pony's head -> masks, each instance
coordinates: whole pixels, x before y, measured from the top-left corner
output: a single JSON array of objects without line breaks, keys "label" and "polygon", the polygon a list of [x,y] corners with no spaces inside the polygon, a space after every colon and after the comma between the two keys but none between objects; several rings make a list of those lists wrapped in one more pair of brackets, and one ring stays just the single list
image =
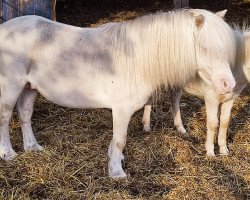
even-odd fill
[{"label": "pony's head", "polygon": [[236,53],[236,41],[234,35],[233,30],[223,19],[224,15],[226,14],[226,10],[214,14],[210,12],[203,10],[190,10],[194,18],[195,24],[194,38],[195,42],[196,60],[197,61],[198,73],[203,80],[207,83],[213,85],[213,86],[217,94],[224,94],[232,91],[236,83],[231,71],[231,68],[234,64]]}]

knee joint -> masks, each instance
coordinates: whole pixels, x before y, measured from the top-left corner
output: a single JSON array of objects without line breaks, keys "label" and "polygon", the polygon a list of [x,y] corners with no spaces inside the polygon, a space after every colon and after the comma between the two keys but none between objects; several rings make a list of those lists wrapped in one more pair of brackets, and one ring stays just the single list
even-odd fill
[{"label": "knee joint", "polygon": [[29,122],[31,119],[32,112],[29,110],[21,110],[23,111],[19,110],[19,117],[22,122]]},{"label": "knee joint", "polygon": [[11,114],[13,113],[10,112],[2,112],[0,115],[0,125],[5,125],[3,124],[9,123],[10,117],[11,119]]},{"label": "knee joint", "polygon": [[215,121],[211,121],[207,123],[208,128],[209,130],[214,132],[214,130],[215,132],[218,126],[218,120],[213,120]]}]

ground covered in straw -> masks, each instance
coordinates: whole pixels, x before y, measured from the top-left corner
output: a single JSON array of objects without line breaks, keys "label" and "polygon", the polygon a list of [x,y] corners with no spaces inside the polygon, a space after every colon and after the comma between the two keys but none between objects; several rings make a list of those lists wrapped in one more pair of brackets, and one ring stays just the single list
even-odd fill
[{"label": "ground covered in straw", "polygon": [[[188,135],[181,135],[174,129],[170,111],[168,92],[159,94],[158,101],[154,106],[152,117],[152,131],[148,133],[143,133],[141,121],[142,110],[135,113],[131,120],[129,127],[128,139],[125,151],[124,169],[128,174],[128,178],[123,180],[113,180],[108,178],[107,167],[107,148],[112,136],[112,126],[111,111],[107,109],[84,110],[70,109],[59,107],[39,97],[36,103],[33,118],[33,127],[39,142],[46,149],[42,152],[23,153],[20,125],[15,112],[11,124],[11,138],[14,148],[18,154],[18,158],[8,162],[0,161],[0,199],[126,199],[218,199],[222,200],[239,199],[250,199],[250,114],[250,88],[248,87],[240,98],[236,101],[229,129],[229,140],[230,156],[218,156],[214,158],[206,158],[204,145],[206,134],[206,119],[204,102],[196,97],[184,94],[182,98],[181,107],[183,115],[184,123],[188,131]],[[132,0],[123,1],[119,0],[114,1],[108,0],[104,1],[98,0],[88,1],[67,1],[59,2],[57,8],[58,20],[62,22],[82,26],[93,26],[111,21],[121,21],[139,16],[146,13],[171,9],[171,1],[158,1],[150,0],[146,1]],[[240,1],[230,1],[228,5],[223,1],[191,1],[191,6],[207,8],[216,11],[226,7],[230,10],[226,20],[233,22],[241,22],[244,18],[249,21],[250,7],[247,3]]]}]

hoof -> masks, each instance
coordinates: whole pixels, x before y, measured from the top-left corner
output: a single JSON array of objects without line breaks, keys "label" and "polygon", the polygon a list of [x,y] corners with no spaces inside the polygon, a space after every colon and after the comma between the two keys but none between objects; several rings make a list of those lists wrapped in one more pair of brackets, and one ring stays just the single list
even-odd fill
[{"label": "hoof", "polygon": [[144,126],[143,129],[144,132],[150,132],[151,131],[151,127],[149,126]]},{"label": "hoof", "polygon": [[126,173],[122,170],[119,170],[115,171],[111,171],[113,172],[109,171],[109,175],[110,177],[115,179],[119,178],[123,178],[127,177]]},{"label": "hoof", "polygon": [[0,151],[0,157],[4,160],[6,161],[14,159],[17,155],[15,151],[11,148],[1,148]]},{"label": "hoof", "polygon": [[228,146],[223,146],[225,147],[220,147],[220,155],[229,155],[229,151],[227,147]]},{"label": "hoof", "polygon": [[114,178],[125,178],[127,176],[125,172],[123,170],[121,164],[121,162],[109,162],[108,168],[109,172],[109,177]]},{"label": "hoof", "polygon": [[212,152],[207,152],[207,156],[210,157],[215,157],[215,155],[214,151],[210,151]]},{"label": "hoof", "polygon": [[183,133],[181,134],[186,134],[187,133],[186,129],[182,126],[178,127],[177,128],[178,132]]},{"label": "hoof", "polygon": [[42,151],[44,148],[40,145],[37,143],[36,143],[32,145],[26,145],[25,144],[24,149],[26,152],[33,151]]}]

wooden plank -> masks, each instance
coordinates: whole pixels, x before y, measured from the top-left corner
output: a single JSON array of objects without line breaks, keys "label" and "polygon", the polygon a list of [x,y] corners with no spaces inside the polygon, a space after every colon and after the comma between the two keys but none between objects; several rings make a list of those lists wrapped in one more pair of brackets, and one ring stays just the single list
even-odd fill
[{"label": "wooden plank", "polygon": [[4,0],[0,0],[1,18],[5,19],[4,20],[0,19],[0,23],[21,15],[37,15],[45,17],[54,20],[56,20],[56,13],[55,8],[56,4],[56,0]]},{"label": "wooden plank", "polygon": [[45,17],[51,19],[55,19],[55,7],[54,9],[55,0],[18,0],[20,1],[19,6],[20,13],[23,15],[37,15]]},{"label": "wooden plank", "polygon": [[51,2],[53,10],[52,13],[52,18],[51,19],[56,21],[56,0],[52,0]]},{"label": "wooden plank", "polygon": [[20,0],[19,3],[19,7],[20,15],[32,15],[36,14],[34,12],[34,0]]},{"label": "wooden plank", "polygon": [[45,2],[47,0],[39,0],[41,1],[36,1],[35,5],[34,6],[35,14],[41,16],[45,16],[44,13],[44,8],[43,10],[42,6]]},{"label": "wooden plank", "polygon": [[6,0],[2,2],[3,6],[2,4],[2,13],[3,11],[2,17],[4,20],[5,21],[6,21],[18,16],[18,1],[16,0]]},{"label": "wooden plank", "polygon": [[3,23],[3,2],[4,1],[0,0],[0,7],[1,11],[0,9],[0,14],[1,20],[0,18],[0,23]]}]

